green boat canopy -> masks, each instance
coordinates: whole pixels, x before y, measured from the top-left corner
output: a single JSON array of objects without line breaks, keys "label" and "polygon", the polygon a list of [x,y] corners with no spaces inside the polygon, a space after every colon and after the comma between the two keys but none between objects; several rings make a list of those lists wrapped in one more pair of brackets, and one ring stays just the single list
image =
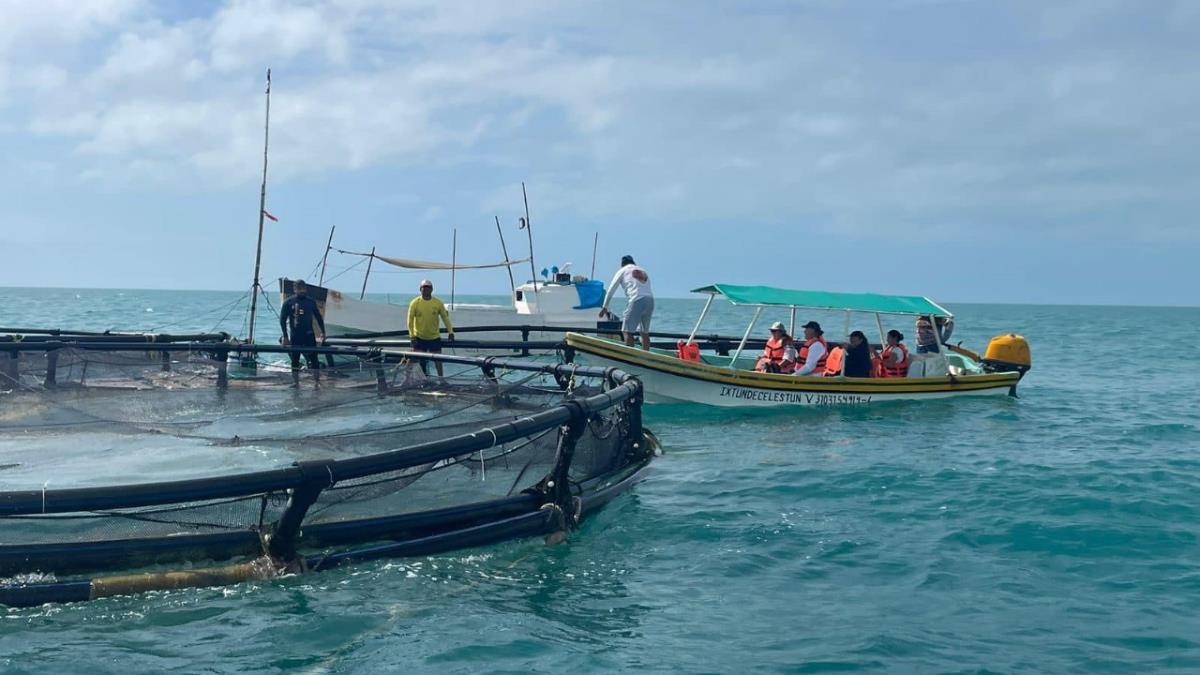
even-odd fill
[{"label": "green boat canopy", "polygon": [[692,292],[722,295],[735,305],[777,306],[856,311],[874,313],[951,317],[952,313],[927,298],[920,296],[897,296],[868,293],[849,293],[818,291],[790,290],[764,286],[749,286],[722,284],[714,284],[693,290]]}]

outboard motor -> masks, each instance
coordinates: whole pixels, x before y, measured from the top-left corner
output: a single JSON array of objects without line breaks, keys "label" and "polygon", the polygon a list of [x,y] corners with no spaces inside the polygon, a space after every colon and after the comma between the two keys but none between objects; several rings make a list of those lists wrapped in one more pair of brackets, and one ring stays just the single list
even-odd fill
[{"label": "outboard motor", "polygon": [[980,362],[984,369],[989,372],[1016,372],[1023,376],[1031,367],[1031,355],[1028,343],[1023,336],[1015,334],[1008,334],[993,337],[988,345],[984,356]]}]

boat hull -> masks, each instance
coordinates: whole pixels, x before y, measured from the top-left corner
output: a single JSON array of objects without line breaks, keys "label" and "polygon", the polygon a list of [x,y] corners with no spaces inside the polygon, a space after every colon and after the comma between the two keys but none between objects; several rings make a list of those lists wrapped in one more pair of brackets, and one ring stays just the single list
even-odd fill
[{"label": "boat hull", "polygon": [[[544,326],[563,328],[594,329],[612,328],[611,322],[600,322],[596,308],[573,309],[563,301],[546,308],[554,311],[543,312],[522,303],[520,312],[515,306],[458,303],[446,306],[456,329],[492,326],[501,327],[497,330],[464,332],[458,337],[474,341],[561,341],[566,333],[562,330],[538,330]],[[315,299],[321,309],[328,335],[353,337],[358,335],[407,331],[407,305],[364,301],[335,290],[309,284],[309,295]],[[292,293],[291,280],[280,280],[280,292],[281,302]]]},{"label": "boat hull", "polygon": [[1014,392],[1020,376],[1015,373],[909,378],[863,378],[805,377],[760,373],[704,363],[687,362],[668,355],[631,348],[614,341],[568,332],[566,340],[580,359],[590,365],[615,366],[643,380],[646,401],[660,403],[693,403],[721,407],[789,408],[801,407],[859,406],[895,401],[929,400],[973,396],[1006,396]]}]

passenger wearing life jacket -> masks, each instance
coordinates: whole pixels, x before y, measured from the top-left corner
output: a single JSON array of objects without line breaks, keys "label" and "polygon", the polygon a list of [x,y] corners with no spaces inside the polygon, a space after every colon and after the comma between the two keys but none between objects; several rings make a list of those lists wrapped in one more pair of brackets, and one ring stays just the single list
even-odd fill
[{"label": "passenger wearing life jacket", "polygon": [[775,322],[770,329],[771,336],[768,340],[761,355],[757,361],[755,370],[759,372],[782,373],[790,373],[795,370],[797,357],[794,340],[787,332],[782,322]]},{"label": "passenger wearing life jacket", "polygon": [[910,363],[910,358],[906,346],[901,342],[904,338],[903,334],[894,329],[887,332],[887,344],[883,349],[880,355],[880,368],[882,377],[893,378],[907,376]]},{"label": "passenger wearing life jacket", "polygon": [[823,332],[819,324],[813,320],[804,325],[805,340],[800,348],[798,356],[798,366],[795,372],[796,376],[823,376],[825,373],[827,357],[829,350],[827,343],[822,336]]},{"label": "passenger wearing life jacket", "polygon": [[840,346],[835,346],[830,349],[826,359],[826,364],[823,375],[829,377],[835,377],[841,374],[843,367],[843,362],[845,354],[845,349]]}]

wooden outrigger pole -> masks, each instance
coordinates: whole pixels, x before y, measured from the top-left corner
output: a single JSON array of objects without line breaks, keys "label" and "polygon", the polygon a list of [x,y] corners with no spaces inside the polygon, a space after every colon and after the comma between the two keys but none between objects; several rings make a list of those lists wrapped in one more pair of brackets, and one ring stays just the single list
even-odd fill
[{"label": "wooden outrigger pole", "polygon": [[332,225],[330,234],[328,239],[327,246],[322,259],[320,275],[318,283],[318,286],[323,286],[323,280],[326,269],[328,255],[332,247],[332,241],[336,227]]},{"label": "wooden outrigger pole", "polygon": [[495,221],[502,246],[502,249],[506,265],[505,265],[510,281],[510,286],[513,293],[515,294],[515,281],[511,267],[511,263],[507,251],[502,229],[498,216],[495,216]]},{"label": "wooden outrigger pole", "polygon": [[361,292],[360,293],[360,301],[365,297],[365,292],[369,278],[369,276],[375,255],[376,248],[373,246],[370,253],[368,256],[368,266],[364,278]]},{"label": "wooden outrigger pole", "polygon": [[533,244],[526,187],[524,182],[522,182],[522,188],[525,210],[525,217],[523,220],[523,227],[527,232],[529,243],[531,274],[534,294],[536,298],[537,288],[536,269],[534,259]]},{"label": "wooden outrigger pole", "polygon": [[592,263],[589,279],[594,279],[595,270],[596,258],[598,243],[598,230],[594,236],[593,252]]},{"label": "wooden outrigger pole", "polygon": [[268,160],[271,77],[271,71],[269,67],[267,71],[266,98],[266,108],[264,134],[264,147],[263,170],[260,198],[260,209],[258,217],[258,232],[256,250],[256,258],[251,295],[252,299],[250,312],[248,342],[252,344],[254,340],[254,334],[258,295],[261,289],[260,278],[262,245],[264,226]]}]

